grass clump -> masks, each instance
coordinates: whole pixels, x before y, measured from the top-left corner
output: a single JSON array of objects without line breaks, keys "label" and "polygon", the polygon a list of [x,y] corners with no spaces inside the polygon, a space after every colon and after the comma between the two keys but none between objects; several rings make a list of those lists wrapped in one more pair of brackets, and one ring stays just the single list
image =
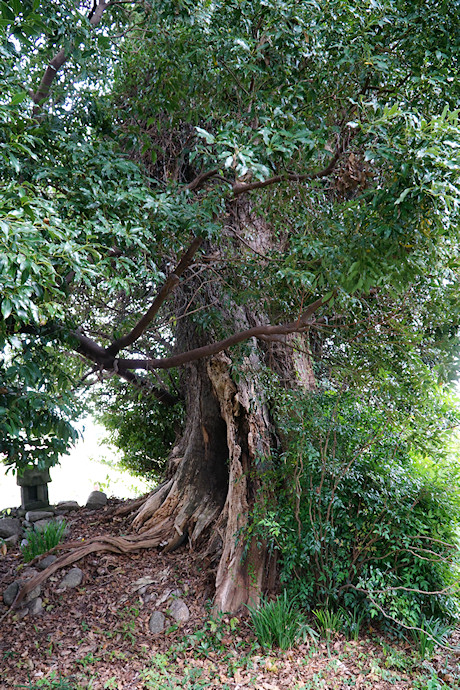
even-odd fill
[{"label": "grass clump", "polygon": [[53,520],[39,530],[30,529],[26,531],[25,536],[26,543],[21,548],[22,554],[25,562],[29,562],[37,556],[47,552],[59,544],[63,539],[66,527],[65,521],[60,522]]},{"label": "grass clump", "polygon": [[444,623],[436,618],[432,617],[428,619],[424,619],[420,625],[419,629],[411,630],[413,639],[417,647],[420,658],[422,661],[432,656],[437,646],[447,645],[447,640],[452,631],[452,626]]},{"label": "grass clump", "polygon": [[317,624],[320,630],[328,642],[329,642],[334,632],[342,632],[344,625],[344,617],[342,612],[335,612],[326,608],[324,609],[315,609],[313,612],[317,620]]},{"label": "grass clump", "polygon": [[317,636],[306,622],[303,614],[297,606],[296,598],[289,599],[286,591],[283,595],[272,601],[262,599],[260,605],[256,607],[248,607],[255,633],[258,640],[262,647],[268,648],[277,647],[284,651],[294,646],[302,636],[304,638],[308,635],[313,638]]}]

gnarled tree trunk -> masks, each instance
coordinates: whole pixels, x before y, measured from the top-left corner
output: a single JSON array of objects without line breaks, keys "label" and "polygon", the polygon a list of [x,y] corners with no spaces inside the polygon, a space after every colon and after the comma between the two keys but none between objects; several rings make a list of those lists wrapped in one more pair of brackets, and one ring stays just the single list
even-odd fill
[{"label": "gnarled tree trunk", "polygon": [[[275,559],[261,539],[248,538],[248,529],[256,503],[268,500],[270,488],[264,485],[262,476],[272,465],[271,453],[276,437],[261,379],[261,369],[268,364],[280,377],[287,386],[301,386],[310,391],[314,386],[314,378],[308,351],[308,337],[292,333],[263,343],[253,338],[250,342],[250,353],[239,366],[237,381],[232,375],[233,366],[231,349],[186,366],[183,376],[186,400],[187,418],[183,436],[171,454],[166,480],[138,509],[133,520],[133,529],[156,539],[159,546],[171,551],[187,539],[192,549],[206,540],[206,553],[216,565],[215,609],[235,612],[242,604],[257,602],[262,591],[274,583]],[[267,316],[235,305],[231,316],[236,332],[268,322]],[[182,351],[203,345],[203,338],[195,337],[193,326],[184,321],[177,333],[177,349]],[[247,233],[247,244],[258,251],[267,251],[272,239],[265,225],[256,232]],[[245,207],[240,215],[239,233],[244,234],[252,221]],[[227,306],[226,321],[230,318]]]}]

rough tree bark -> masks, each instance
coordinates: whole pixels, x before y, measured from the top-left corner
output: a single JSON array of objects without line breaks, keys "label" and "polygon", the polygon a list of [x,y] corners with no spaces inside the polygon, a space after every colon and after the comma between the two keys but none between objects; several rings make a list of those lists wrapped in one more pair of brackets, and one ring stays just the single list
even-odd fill
[{"label": "rough tree bark", "polygon": [[[207,555],[216,566],[215,609],[234,612],[243,604],[257,602],[263,589],[273,584],[275,563],[265,544],[256,538],[248,539],[247,531],[256,503],[267,499],[270,490],[263,482],[262,475],[271,465],[271,450],[276,435],[260,380],[261,367],[267,362],[277,372],[288,386],[301,386],[310,391],[314,386],[314,379],[305,336],[289,334],[268,337],[268,341],[250,340],[251,352],[240,365],[237,382],[232,375],[232,349],[219,352],[202,360],[188,363],[184,373],[184,385],[186,393],[187,419],[184,434],[172,453],[169,464],[167,481],[137,508],[133,521],[133,529],[155,540],[167,550],[172,550],[186,540],[190,549],[204,542]],[[265,254],[272,246],[271,228],[251,217],[247,202],[236,202],[240,208],[237,218],[237,234],[246,244],[239,252],[255,251]],[[267,323],[267,316],[235,305],[230,316],[226,306],[226,322],[231,315],[235,332],[244,332],[256,326]],[[196,338],[193,325],[184,319],[177,334],[177,349],[184,352],[203,346],[203,336]]]},{"label": "rough tree bark", "polygon": [[[16,604],[35,586],[62,566],[66,566],[94,551],[108,550],[117,553],[125,553],[141,548],[160,548],[170,551],[182,546],[203,552],[215,570],[215,609],[234,612],[243,604],[258,602],[262,591],[274,584],[275,562],[262,540],[247,535],[254,507],[263,505],[271,490],[264,484],[263,475],[271,466],[271,449],[277,437],[260,379],[261,367],[267,364],[274,369],[286,386],[311,390],[315,384],[308,349],[308,337],[305,333],[314,310],[322,303],[320,299],[292,325],[269,326],[267,314],[235,305],[231,310],[226,306],[226,322],[233,321],[234,333],[258,333],[258,338],[249,339],[249,353],[239,365],[237,381],[233,376],[232,349],[225,349],[226,339],[217,347],[208,343],[213,338],[197,331],[192,322],[185,318],[180,320],[176,335],[176,349],[181,352],[207,352],[209,346],[213,354],[191,360],[184,365],[183,378],[187,415],[183,435],[172,451],[164,482],[148,496],[122,508],[121,512],[132,512],[132,535],[117,539],[102,536],[77,546],[72,543],[73,554],[65,554],[48,569],[26,584],[17,597]],[[251,251],[266,252],[272,247],[271,229],[251,217],[247,203],[239,202],[243,209],[238,215],[237,236],[244,239],[245,248],[238,247],[238,252]],[[114,357],[118,352],[118,344],[103,348],[86,336],[78,338],[75,333],[77,350],[107,369],[123,374]],[[143,318],[139,323],[148,328],[151,321]],[[203,299],[215,301],[215,292]],[[258,224],[258,232],[254,232],[254,223]]]}]

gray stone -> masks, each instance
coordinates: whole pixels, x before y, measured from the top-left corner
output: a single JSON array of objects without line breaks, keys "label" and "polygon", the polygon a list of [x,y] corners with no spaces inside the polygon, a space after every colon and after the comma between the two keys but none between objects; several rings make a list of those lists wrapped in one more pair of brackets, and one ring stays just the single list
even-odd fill
[{"label": "gray stone", "polygon": [[19,541],[19,537],[16,535],[14,535],[4,540],[5,545],[6,543],[7,549],[15,548],[18,545]]},{"label": "gray stone", "polygon": [[176,622],[180,624],[185,623],[190,619],[190,613],[188,608],[184,601],[180,599],[175,599],[171,604],[169,608],[169,612],[172,618],[174,618]]},{"label": "gray stone", "polygon": [[149,629],[152,634],[159,634],[163,632],[165,627],[165,618],[164,614],[160,611],[154,611],[150,617],[149,622]]},{"label": "gray stone", "polygon": [[49,507],[48,489],[47,485],[50,481],[49,470],[40,470],[36,467],[30,467],[24,471],[22,475],[17,474],[17,483],[21,488],[21,507],[26,510],[32,510]]},{"label": "gray stone", "polygon": [[46,568],[57,560],[57,556],[50,554],[41,560],[37,565],[37,567],[41,570],[45,570]]},{"label": "gray stone", "polygon": [[20,536],[22,531],[21,521],[17,518],[10,518],[8,517],[0,519],[0,538],[8,538],[15,535]]},{"label": "gray stone", "polygon": [[81,584],[83,577],[83,571],[76,567],[70,570],[60,583],[59,588],[73,588],[77,587]]},{"label": "gray stone", "polygon": [[107,504],[107,496],[104,492],[100,491],[93,491],[89,496],[85,506],[88,508],[97,509],[101,508]]},{"label": "gray stone", "polygon": [[20,486],[37,486],[51,482],[49,470],[40,470],[36,467],[30,467],[25,470],[22,475],[17,474],[17,484]]},{"label": "gray stone", "polygon": [[3,601],[6,606],[11,606],[19,590],[20,584],[18,581],[14,581],[4,590],[3,595]]},{"label": "gray stone", "polygon": [[33,523],[34,530],[38,532],[43,532],[52,521],[53,523],[53,519],[42,519],[44,520],[39,520]]},{"label": "gray stone", "polygon": [[38,615],[42,612],[43,608],[43,604],[42,599],[38,597],[33,600],[28,607],[30,615]]},{"label": "gray stone", "polygon": [[55,510],[58,515],[62,514],[66,514],[66,513],[71,511],[78,510],[80,506],[79,505],[76,501],[61,501],[56,505]]},{"label": "gray stone", "polygon": [[31,510],[26,513],[25,520],[32,523],[43,520],[53,518],[54,516],[54,512],[47,510]]},{"label": "gray stone", "polygon": [[39,597],[41,593],[41,587],[42,586],[38,585],[26,595],[25,602],[30,602]]}]

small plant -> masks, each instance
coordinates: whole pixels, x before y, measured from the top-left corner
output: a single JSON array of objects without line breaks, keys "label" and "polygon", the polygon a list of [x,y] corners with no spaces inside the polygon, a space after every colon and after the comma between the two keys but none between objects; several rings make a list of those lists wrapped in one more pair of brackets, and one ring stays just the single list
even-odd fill
[{"label": "small plant", "polygon": [[447,685],[439,678],[434,670],[432,669],[430,677],[426,677],[422,679],[415,680],[413,687],[414,690],[449,690],[449,686]]},{"label": "small plant", "polygon": [[48,523],[43,529],[39,530],[30,529],[26,531],[25,536],[26,543],[21,548],[22,553],[25,562],[28,562],[37,556],[45,553],[58,545],[63,539],[66,527],[65,521],[60,522],[53,520]]},{"label": "small plant", "polygon": [[120,633],[124,639],[129,641],[133,646],[136,641],[136,619],[139,615],[140,609],[134,606],[129,607],[127,606],[117,613],[121,620],[121,627],[116,629],[116,632]]},{"label": "small plant", "polygon": [[436,646],[445,644],[448,637],[451,631],[451,627],[438,619],[430,618],[422,621],[420,625],[420,630],[412,630],[412,636],[418,648],[418,650],[421,660],[424,660],[432,655]]},{"label": "small plant", "polygon": [[358,640],[361,627],[363,621],[366,615],[354,607],[352,610],[340,608],[340,613],[342,617],[343,625],[343,629],[349,640],[350,639],[356,641]]},{"label": "small plant", "polygon": [[141,672],[142,681],[145,685],[141,686],[153,690],[203,690],[210,687],[207,680],[201,677],[202,673],[202,669],[196,668],[183,668],[178,669],[173,665],[170,664],[168,657],[162,654],[156,654],[152,659],[150,663],[150,667]]},{"label": "small plant", "polygon": [[71,678],[65,679],[60,676],[57,680],[54,672],[52,673],[49,679],[41,679],[34,682],[29,679],[29,683],[26,685],[15,685],[14,688],[25,688],[29,690],[77,690],[74,682]]},{"label": "small plant", "polygon": [[289,599],[286,590],[283,595],[272,601],[261,600],[260,606],[248,608],[257,638],[262,647],[269,648],[278,647],[282,650],[286,650],[294,646],[299,639],[308,635],[314,637],[315,633],[307,624],[303,614],[297,607],[296,597]]},{"label": "small plant", "polygon": [[[192,634],[188,634],[183,640],[175,644],[170,650],[170,654],[174,659],[188,650],[193,649],[196,656],[201,656],[208,657],[212,654],[217,653],[221,659],[226,658],[229,651],[229,641],[230,639],[233,647],[240,647],[242,642],[237,641],[237,633],[239,629],[239,619],[235,617],[230,617],[226,614],[221,612],[205,621],[202,628],[195,630]],[[230,653],[230,658],[234,657],[233,653]]]},{"label": "small plant", "polygon": [[333,633],[342,631],[344,627],[344,620],[342,611],[334,612],[328,609],[317,609],[312,612],[316,616],[318,628],[325,636],[327,641],[329,642]]}]

